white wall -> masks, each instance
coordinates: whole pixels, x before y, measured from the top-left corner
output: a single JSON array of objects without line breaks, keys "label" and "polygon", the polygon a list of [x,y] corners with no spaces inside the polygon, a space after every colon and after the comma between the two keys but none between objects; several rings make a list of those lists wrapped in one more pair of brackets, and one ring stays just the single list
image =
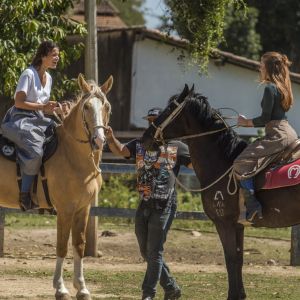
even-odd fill
[{"label": "white wall", "polygon": [[[209,64],[208,76],[199,76],[197,67],[187,60],[179,61],[178,58],[181,52],[173,47],[162,42],[159,42],[148,39],[140,40],[135,42],[133,56],[133,71],[131,109],[130,122],[137,127],[146,127],[148,123],[140,117],[145,115],[149,108],[156,106],[165,107],[170,96],[180,92],[186,83],[190,85],[195,84],[195,91],[199,92],[206,96],[212,107],[216,108],[225,107],[230,107],[249,117],[256,117],[261,113],[260,104],[263,91],[263,87],[258,84],[258,72],[250,70],[227,63],[223,66],[217,67],[212,60]],[[300,118],[298,117],[300,110],[297,100],[300,100],[300,84],[293,84],[293,91],[296,102],[292,110],[288,115],[289,120],[300,135]],[[257,129],[238,129],[239,133],[248,134],[256,133]],[[229,111],[227,115],[233,115]]]}]

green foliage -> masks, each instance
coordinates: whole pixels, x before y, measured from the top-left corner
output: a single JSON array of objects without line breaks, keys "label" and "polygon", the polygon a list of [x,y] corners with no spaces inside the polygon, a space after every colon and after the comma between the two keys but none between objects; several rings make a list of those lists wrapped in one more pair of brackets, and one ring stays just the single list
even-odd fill
[{"label": "green foliage", "polygon": [[[128,208],[137,208],[139,201],[139,196],[136,190],[136,174],[125,174],[117,175],[108,175],[108,179],[104,180],[99,197],[99,206],[109,207]],[[178,209],[185,211],[197,211],[202,210],[201,198],[199,194],[193,194],[177,189],[177,195]]]},{"label": "green foliage", "polygon": [[178,210],[185,211],[203,211],[201,197],[200,193],[195,193],[187,192],[179,188],[177,190],[177,198]]},{"label": "green foliage", "polygon": [[300,38],[299,40],[300,32],[300,2],[297,0],[274,0],[270,1],[266,0],[246,0],[247,4],[258,9],[259,13],[258,23],[256,27],[257,32],[261,37],[263,52],[270,51],[278,51],[286,54],[293,61],[292,70],[300,73]]},{"label": "green foliage", "polygon": [[2,96],[12,96],[14,92],[18,79],[22,71],[30,64],[32,57],[41,41],[46,40],[52,40],[58,44],[61,52],[58,70],[53,73],[54,81],[53,98],[60,98],[67,89],[73,88],[73,84],[63,75],[62,70],[71,63],[70,62],[79,58],[84,44],[71,45],[67,43],[67,36],[72,35],[84,35],[86,32],[84,25],[69,19],[64,16],[68,8],[73,7],[72,0],[0,0],[0,68],[2,71],[0,75],[0,89]]},{"label": "green foliage", "polygon": [[257,131],[257,136],[254,136],[250,137],[249,142],[252,143],[256,140],[265,136],[265,129],[263,128],[259,128]]},{"label": "green foliage", "polygon": [[136,175],[123,174],[121,175],[111,175],[111,173],[108,177],[109,179],[104,181],[101,190],[99,197],[99,206],[109,207],[128,208],[136,208],[138,204],[139,199],[137,191],[135,189],[135,181]]},{"label": "green foliage", "polygon": [[5,218],[5,227],[21,228],[22,229],[27,227],[32,228],[54,228],[56,225],[56,217],[54,216],[44,215],[40,215],[18,214],[7,214]]},{"label": "green foliage", "polygon": [[[224,50],[253,59],[259,59],[262,53],[269,51],[278,51],[287,54],[289,58],[293,61],[292,70],[296,72],[300,72],[300,4],[299,0],[275,0],[271,1],[265,0],[221,0],[206,1],[204,0],[166,0],[166,4],[170,7],[170,16],[165,21],[171,18],[171,24],[178,32],[182,36],[190,40],[192,44],[190,49],[197,60],[206,64],[208,60],[208,55],[213,48],[218,46]],[[247,10],[238,8],[248,6]]]},{"label": "green foliage", "polygon": [[141,7],[145,1],[146,0],[129,0],[125,1],[115,0],[110,0],[116,7],[120,12],[120,16],[123,21],[129,26],[140,25],[145,25],[145,20],[142,12],[141,11]]},{"label": "green foliage", "polygon": [[169,14],[170,14],[170,18],[173,24],[170,29],[176,29],[180,36],[187,38],[190,42],[190,51],[194,60],[199,63],[202,70],[205,70],[211,52],[219,43],[223,41],[224,19],[226,11],[230,5],[235,5],[235,10],[245,6],[243,0],[166,0],[166,3],[170,9]]},{"label": "green foliage", "polygon": [[256,27],[259,13],[257,9],[253,7],[249,7],[246,12],[247,13],[235,9],[231,6],[226,10],[224,33],[225,41],[220,44],[219,47],[220,49],[231,52],[235,54],[247,57],[255,60],[259,60],[262,48],[260,39],[260,35],[256,31]]}]

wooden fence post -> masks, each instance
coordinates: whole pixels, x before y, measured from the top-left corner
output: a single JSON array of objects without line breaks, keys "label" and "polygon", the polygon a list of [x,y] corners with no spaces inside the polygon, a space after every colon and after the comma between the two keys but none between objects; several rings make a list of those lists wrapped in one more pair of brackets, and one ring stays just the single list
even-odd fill
[{"label": "wooden fence post", "polygon": [[[88,225],[87,223],[86,237],[85,256],[88,256],[97,257],[98,253],[98,249],[97,245],[98,241],[98,217],[96,216],[89,216]],[[93,205],[97,206],[98,203],[94,203],[93,201],[92,205],[95,206]]]},{"label": "wooden fence post", "polygon": [[3,257],[4,255],[4,233],[5,217],[5,212],[3,208],[0,208],[0,257]]},{"label": "wooden fence post", "polygon": [[290,260],[290,265],[293,266],[300,266],[300,225],[294,225],[296,226],[292,226],[291,235],[291,243]]},{"label": "wooden fence post", "polygon": [[[96,0],[84,0],[85,18],[85,22],[86,20],[88,34],[86,35],[85,46],[85,75],[87,79],[91,79],[98,83],[98,61],[97,38],[97,28],[96,21],[97,9]],[[89,217],[86,234],[86,242],[85,255],[90,256],[97,257],[97,237],[98,217]],[[93,202],[91,206],[98,206],[98,203]]]}]

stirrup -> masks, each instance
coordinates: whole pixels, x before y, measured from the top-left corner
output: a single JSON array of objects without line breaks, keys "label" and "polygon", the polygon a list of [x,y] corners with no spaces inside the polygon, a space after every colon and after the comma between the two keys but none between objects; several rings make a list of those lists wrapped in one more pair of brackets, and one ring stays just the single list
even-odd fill
[{"label": "stirrup", "polygon": [[250,212],[252,213],[246,212],[246,220],[252,223],[253,223],[253,221],[254,219],[257,215],[258,219],[263,219],[261,207],[258,208],[254,210]]}]

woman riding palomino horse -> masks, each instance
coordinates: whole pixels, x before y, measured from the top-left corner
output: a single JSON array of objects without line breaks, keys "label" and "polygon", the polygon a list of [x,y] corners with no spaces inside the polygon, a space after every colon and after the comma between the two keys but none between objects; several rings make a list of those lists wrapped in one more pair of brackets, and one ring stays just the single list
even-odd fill
[{"label": "woman riding palomino horse", "polygon": [[[56,251],[57,257],[53,285],[56,291],[55,296],[57,300],[63,300],[72,299],[64,284],[63,275],[63,263],[67,253],[69,236],[72,230],[72,239],[74,262],[74,271],[73,284],[77,291],[77,300],[91,300],[90,294],[86,286],[83,271],[83,259],[85,247],[85,235],[91,202],[97,200],[102,182],[102,178],[99,168],[104,140],[104,129],[108,123],[111,109],[106,97],[112,86],[112,76],[100,87],[93,82],[87,83],[80,74],[78,82],[82,92],[61,125],[56,130],[58,141],[57,150],[50,159],[45,162],[45,175],[48,179],[49,195],[57,214],[57,240]],[[15,163],[0,156],[0,206],[14,208],[19,207],[18,192]],[[42,184],[38,180],[37,195],[40,208],[49,208],[43,190]]]},{"label": "woman riding palomino horse", "polygon": [[[240,212],[239,203],[239,188],[235,183],[233,175],[233,163],[247,146],[246,142],[238,137],[235,131],[226,123],[220,112],[212,108],[205,97],[191,90],[186,86],[180,95],[176,95],[153,123],[144,133],[142,139],[145,148],[152,148],[154,143],[160,145],[164,144],[168,141],[174,139],[185,140],[188,145],[193,166],[196,174],[201,184],[201,198],[205,213],[214,223],[223,247],[228,277],[228,293],[227,300],[237,300],[246,299],[242,273],[244,241],[244,226],[238,222]],[[256,194],[263,208],[263,219],[255,218],[253,226],[258,227],[280,228],[300,224],[300,183],[290,186],[283,186],[273,189],[259,189]],[[280,132],[287,130],[287,122],[283,120],[275,120],[270,123],[284,123],[279,128]],[[283,144],[293,140],[294,135],[290,136],[283,137]],[[285,59],[279,56],[275,59]],[[275,60],[275,64],[282,63]],[[263,173],[258,175],[263,176]]]},{"label": "woman riding palomino horse", "polygon": [[255,194],[254,176],[264,168],[265,168],[272,158],[297,139],[297,135],[293,128],[288,124],[286,113],[291,107],[293,103],[293,97],[288,67],[290,63],[286,56],[276,52],[267,52],[261,57],[260,74],[261,82],[266,84],[263,97],[261,102],[262,112],[261,116],[252,119],[248,119],[241,115],[238,118],[238,125],[246,127],[261,127],[265,126],[265,137],[257,140],[246,148],[234,161],[234,170],[235,174],[240,181],[241,189],[244,195],[246,208],[246,216],[239,221],[243,222],[245,218],[248,222],[253,222],[255,217],[262,218],[262,208],[260,202],[256,199]]},{"label": "woman riding palomino horse", "polygon": [[20,206],[23,211],[37,207],[31,199],[30,191],[34,177],[39,171],[41,165],[43,154],[43,146],[46,137],[45,132],[48,127],[54,123],[52,119],[45,117],[44,113],[52,113],[57,105],[56,101],[49,101],[52,84],[52,79],[47,69],[55,69],[59,60],[59,47],[51,41],[45,41],[40,44],[31,64],[20,76],[14,97],[15,104],[7,113],[1,125],[3,136],[14,142],[17,148],[17,155],[20,166],[22,177],[22,183],[19,198]]}]

